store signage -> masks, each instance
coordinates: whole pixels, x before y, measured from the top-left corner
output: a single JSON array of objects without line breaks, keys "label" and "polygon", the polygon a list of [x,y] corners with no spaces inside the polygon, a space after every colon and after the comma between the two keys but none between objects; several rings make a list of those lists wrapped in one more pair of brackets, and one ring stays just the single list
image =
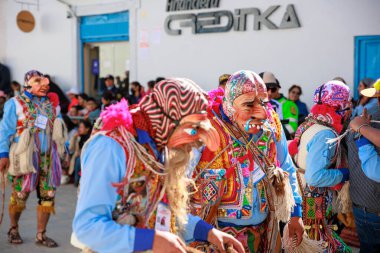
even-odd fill
[{"label": "store signage", "polygon": [[26,32],[30,32],[34,29],[35,25],[35,21],[34,17],[31,12],[24,10],[18,13],[16,20],[18,28],[22,31],[28,33]]},{"label": "store signage", "polygon": [[169,0],[167,1],[167,5],[166,12],[177,11],[194,10],[201,9],[218,8],[219,6],[220,0]]},{"label": "store signage", "polygon": [[[224,10],[212,12],[205,12],[196,14],[192,13],[182,14],[174,14],[167,17],[165,21],[165,31],[170,35],[181,35],[184,28],[191,28],[192,34],[217,33],[228,32],[232,29],[235,31],[247,31],[247,16],[253,16],[253,30],[260,30],[264,26],[270,29],[280,29],[297,28],[301,27],[294,6],[290,4],[286,6],[281,23],[277,25],[270,20],[270,16],[280,8],[280,5],[269,6],[263,13],[257,8],[247,8],[237,9],[233,12]],[[189,2],[189,5],[185,5],[182,7],[191,7],[190,2],[214,2],[211,0],[184,0],[174,2]],[[168,0],[168,7],[167,10],[171,11],[169,4],[173,1]],[[175,9],[173,6],[173,11],[177,11],[177,5],[175,5]]]}]

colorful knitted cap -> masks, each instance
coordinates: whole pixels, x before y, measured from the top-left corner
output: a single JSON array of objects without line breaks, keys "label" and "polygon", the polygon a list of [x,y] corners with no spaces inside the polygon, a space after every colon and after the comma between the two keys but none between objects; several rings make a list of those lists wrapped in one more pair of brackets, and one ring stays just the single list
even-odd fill
[{"label": "colorful knitted cap", "polygon": [[247,70],[241,70],[231,75],[226,84],[224,97],[223,100],[223,109],[227,116],[232,119],[234,113],[233,104],[234,100],[240,96],[247,93],[253,92],[255,97],[260,93],[266,93],[266,87],[263,81],[259,75],[251,71]]},{"label": "colorful knitted cap", "polygon": [[342,82],[340,81],[334,80],[326,83],[322,85],[317,88],[314,94],[314,103],[319,104],[327,105],[339,110],[343,110],[344,109],[348,106],[350,95],[350,91],[349,87]]}]

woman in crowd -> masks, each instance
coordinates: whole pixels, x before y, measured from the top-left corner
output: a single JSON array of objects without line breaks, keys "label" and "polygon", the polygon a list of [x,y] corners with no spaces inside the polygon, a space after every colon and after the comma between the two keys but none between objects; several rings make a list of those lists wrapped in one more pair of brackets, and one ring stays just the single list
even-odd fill
[{"label": "woman in crowd", "polygon": [[80,111],[80,115],[85,115],[89,112],[88,111],[86,107],[87,100],[89,99],[88,95],[84,93],[82,93],[78,95],[78,104],[82,109]]},{"label": "woman in crowd", "polygon": [[101,103],[102,101],[101,110],[102,111],[107,108],[107,107],[115,102],[115,97],[112,92],[108,91],[106,91],[102,94]]},{"label": "woman in crowd", "polygon": [[351,117],[352,119],[358,116],[362,115],[364,107],[365,108],[366,108],[369,115],[373,115],[377,113],[379,109],[377,103],[377,99],[375,98],[368,97],[361,95],[361,91],[368,88],[371,88],[374,82],[375,81],[371,78],[365,78],[360,81],[360,82],[358,86],[358,90],[359,98],[354,107],[354,109]]},{"label": "woman in crowd", "polygon": [[292,101],[297,105],[299,114],[298,117],[298,125],[299,125],[304,122],[304,121],[306,117],[309,113],[309,111],[306,104],[300,101],[300,99],[299,99],[302,94],[302,88],[299,86],[294,84],[294,85],[291,86],[289,90],[288,99]]},{"label": "woman in crowd", "polygon": [[100,112],[101,112],[98,104],[94,98],[90,97],[91,98],[88,98],[86,105],[87,113],[84,118],[87,120],[88,120],[93,124],[98,117],[100,116]]},{"label": "woman in crowd", "polygon": [[137,104],[141,99],[144,95],[143,88],[141,84],[139,82],[135,81],[131,83],[131,94],[128,99],[130,105],[135,104]]},{"label": "woman in crowd", "polygon": [[69,172],[71,176],[74,172],[74,186],[78,186],[80,178],[80,157],[82,148],[85,142],[89,139],[91,134],[92,126],[91,122],[87,120],[84,120],[79,123],[78,131],[77,134],[73,136],[70,142],[70,146],[69,149],[71,154],[73,154],[71,158]]}]

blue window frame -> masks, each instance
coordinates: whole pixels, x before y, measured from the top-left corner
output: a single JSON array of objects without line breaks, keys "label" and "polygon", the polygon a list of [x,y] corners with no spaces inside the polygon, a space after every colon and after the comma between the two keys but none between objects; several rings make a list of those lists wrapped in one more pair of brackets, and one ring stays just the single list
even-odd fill
[{"label": "blue window frame", "polygon": [[80,38],[83,43],[90,42],[121,41],[119,40],[128,41],[129,39],[129,11],[116,13],[82,17],[80,21]]}]

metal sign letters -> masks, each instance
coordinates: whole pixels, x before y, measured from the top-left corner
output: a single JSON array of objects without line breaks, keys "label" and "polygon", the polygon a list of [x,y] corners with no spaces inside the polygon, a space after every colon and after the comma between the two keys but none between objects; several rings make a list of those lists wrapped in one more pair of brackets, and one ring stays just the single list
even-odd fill
[{"label": "metal sign letters", "polygon": [[[294,6],[290,4],[287,6],[281,22],[279,25],[274,24],[270,19],[270,15],[279,9],[280,5],[269,6],[263,13],[257,8],[247,8],[237,9],[233,12],[224,10],[220,11],[200,13],[196,14],[191,13],[187,14],[174,14],[167,17],[165,21],[165,31],[170,35],[182,35],[182,28],[191,28],[192,34],[217,33],[228,32],[232,29],[235,31],[247,31],[247,16],[253,16],[253,30],[260,30],[263,25],[270,29],[280,29],[297,28],[301,27]],[[214,8],[213,4],[219,6],[219,1],[207,0],[168,0],[167,11],[189,10],[198,9]],[[222,19],[227,20],[222,22]]]}]

